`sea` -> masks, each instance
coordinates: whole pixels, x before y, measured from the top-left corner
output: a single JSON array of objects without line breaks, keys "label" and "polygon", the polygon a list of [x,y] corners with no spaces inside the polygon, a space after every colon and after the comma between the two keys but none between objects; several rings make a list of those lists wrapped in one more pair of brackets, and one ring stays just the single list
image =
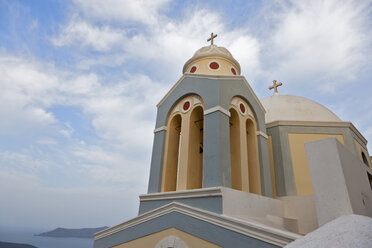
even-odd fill
[{"label": "sea", "polygon": [[53,228],[48,229],[32,228],[8,228],[0,227],[0,241],[4,242],[8,242],[29,244],[35,246],[39,248],[93,248],[93,239],[83,238],[60,238],[48,237],[34,236],[37,234],[55,229]]}]

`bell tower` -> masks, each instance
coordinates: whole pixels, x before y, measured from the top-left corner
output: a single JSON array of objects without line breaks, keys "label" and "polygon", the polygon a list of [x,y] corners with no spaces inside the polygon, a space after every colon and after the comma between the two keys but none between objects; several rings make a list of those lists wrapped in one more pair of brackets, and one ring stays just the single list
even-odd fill
[{"label": "bell tower", "polygon": [[226,48],[215,45],[214,40],[217,36],[212,33],[208,40],[211,44],[201,48],[184,64],[182,76],[179,80],[157,105],[157,116],[149,182],[148,193],[170,192],[215,187],[226,187],[257,194],[272,196],[267,139],[264,116],[265,112],[263,107],[257,97],[244,77],[240,75],[241,71],[240,65]]}]

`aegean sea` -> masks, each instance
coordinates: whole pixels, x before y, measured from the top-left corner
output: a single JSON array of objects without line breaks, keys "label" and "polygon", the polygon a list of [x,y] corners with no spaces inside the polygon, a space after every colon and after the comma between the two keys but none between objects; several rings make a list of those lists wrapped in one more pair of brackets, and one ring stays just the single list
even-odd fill
[{"label": "aegean sea", "polygon": [[10,228],[0,227],[0,241],[5,242],[19,243],[28,244],[35,246],[38,248],[89,248],[93,248],[93,239],[85,238],[61,238],[49,237],[35,236],[35,234],[39,234],[53,229],[55,228]]}]

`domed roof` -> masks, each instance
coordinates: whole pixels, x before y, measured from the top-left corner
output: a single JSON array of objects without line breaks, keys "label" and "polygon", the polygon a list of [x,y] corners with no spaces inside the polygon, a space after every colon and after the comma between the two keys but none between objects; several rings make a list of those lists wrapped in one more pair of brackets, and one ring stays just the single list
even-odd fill
[{"label": "domed roof", "polygon": [[217,46],[213,44],[212,45],[206,46],[201,48],[194,53],[193,57],[188,60],[185,64],[183,68],[183,72],[184,74],[186,70],[189,65],[196,60],[201,58],[210,57],[220,57],[224,58],[228,60],[235,65],[238,70],[238,74],[240,74],[241,70],[240,65],[233,57],[232,55],[226,48]]},{"label": "domed roof", "polygon": [[261,102],[264,107],[266,111],[265,117],[266,123],[277,121],[306,121],[329,122],[341,122],[342,120],[330,110],[324,106],[318,103],[303,97],[296,96],[290,95],[281,95],[277,93],[272,96],[262,99]]}]

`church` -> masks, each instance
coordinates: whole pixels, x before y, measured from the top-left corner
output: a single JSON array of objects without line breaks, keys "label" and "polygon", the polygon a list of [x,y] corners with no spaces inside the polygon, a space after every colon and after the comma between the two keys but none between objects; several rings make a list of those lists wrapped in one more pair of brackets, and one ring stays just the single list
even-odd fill
[{"label": "church", "polygon": [[207,248],[228,247],[283,247],[343,215],[355,214],[372,217],[372,166],[367,147],[367,141],[351,122],[344,121],[323,105],[301,96],[279,94],[278,89],[282,84],[274,80],[272,86],[273,96],[259,100],[245,77],[241,75],[241,68],[239,63],[226,48],[215,45],[213,40],[218,36],[212,33],[208,41],[210,45],[201,48],[183,65],[183,74],[158,104],[154,135],[150,174],[147,194],[140,195],[139,213],[137,217],[97,233],[94,238],[94,248],[124,248],[131,247],[180,248],[203,247]]}]

